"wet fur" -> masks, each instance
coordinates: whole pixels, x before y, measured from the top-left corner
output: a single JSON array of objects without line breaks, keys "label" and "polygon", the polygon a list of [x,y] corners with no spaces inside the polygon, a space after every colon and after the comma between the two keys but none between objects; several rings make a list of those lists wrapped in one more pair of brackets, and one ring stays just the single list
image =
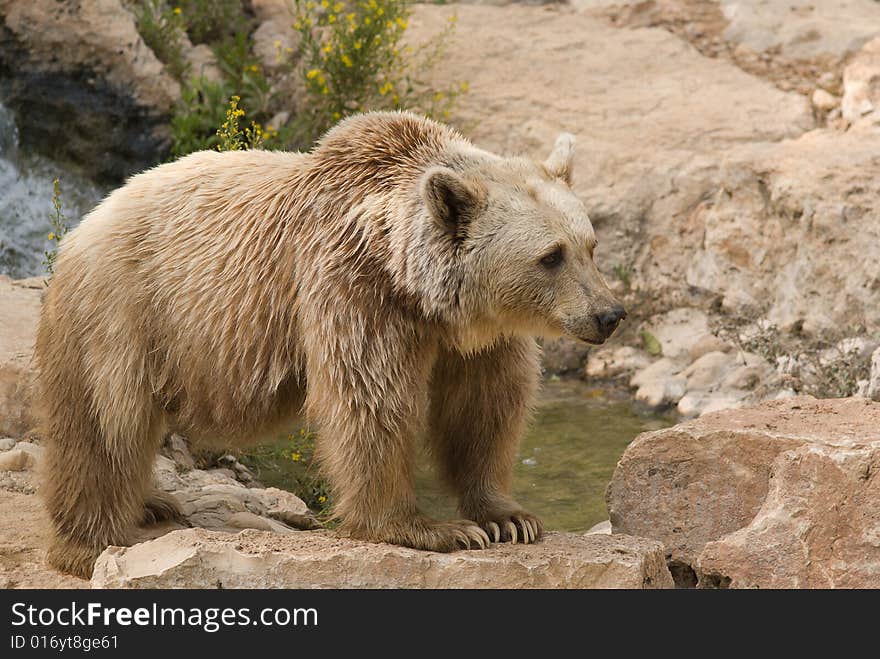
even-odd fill
[{"label": "wet fur", "polygon": [[[174,503],[151,492],[151,467],[163,437],[171,427],[198,441],[237,443],[272,436],[303,411],[319,431],[319,459],[332,485],[342,528],[355,537],[441,551],[488,544],[489,540],[540,536],[541,523],[510,499],[513,458],[540,376],[531,315],[487,307],[485,282],[494,264],[477,277],[464,259],[479,249],[479,235],[491,235],[493,224],[477,225],[488,186],[525,186],[519,170],[553,183],[544,166],[509,162],[479,150],[450,129],[411,115],[376,113],[349,119],[333,130],[308,154],[254,151],[222,153],[200,152],[137,176],[109,196],[63,242],[41,316],[36,348],[48,449],[44,494],[55,532],[48,558],[59,570],[88,577],[98,554],[109,545],[127,544],[137,523],[176,516]],[[423,433],[460,500],[463,521],[437,522],[418,513],[411,483],[413,437]],[[423,178],[433,166],[456,171],[469,195],[452,231],[432,216]]]}]

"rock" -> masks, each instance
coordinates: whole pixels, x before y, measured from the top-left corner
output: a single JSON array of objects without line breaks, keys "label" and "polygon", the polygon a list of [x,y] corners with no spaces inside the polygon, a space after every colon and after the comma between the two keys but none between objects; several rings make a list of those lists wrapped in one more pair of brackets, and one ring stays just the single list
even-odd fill
[{"label": "rock", "polygon": [[600,534],[605,535],[609,535],[612,533],[611,528],[611,524],[610,520],[606,520],[596,524],[586,531],[586,535]]},{"label": "rock", "polygon": [[[712,414],[664,430],[642,434],[631,443],[618,464],[606,495],[613,532],[653,537],[665,545],[669,562],[679,574],[699,576],[701,585],[747,584],[763,587],[800,582],[821,585],[817,574],[827,571],[829,582],[852,584],[863,578],[865,586],[878,584],[868,578],[880,561],[871,544],[871,531],[880,521],[880,500],[869,464],[880,456],[880,406],[863,399],[818,400],[808,397],[795,397]],[[851,565],[849,577],[840,574],[846,564]]]},{"label": "rock", "polygon": [[420,551],[396,546],[361,542],[337,537],[329,532],[300,532],[281,535],[250,530],[233,535],[189,528],[129,548],[109,547],[97,560],[91,586],[95,588],[518,588],[669,588],[673,582],[664,562],[662,546],[658,542],[618,535],[587,535],[549,533],[543,541],[532,545],[498,544],[487,550],[457,552],[446,554]]},{"label": "rock", "polygon": [[0,275],[0,317],[4,326],[0,334],[0,434],[21,436],[37,424],[31,405],[35,387],[34,368],[32,357],[41,302],[41,290]]},{"label": "rock", "polygon": [[771,53],[786,60],[810,60],[824,56],[838,62],[855,51],[865,42],[880,31],[880,11],[872,0],[802,0],[745,2],[741,0],[722,0],[720,4],[728,25],[724,33],[725,40],[743,46],[756,53]]},{"label": "rock", "polygon": [[843,75],[844,93],[841,105],[843,118],[852,123],[863,122],[880,123],[880,36],[871,41],[862,48],[846,67]]},{"label": "rock", "polygon": [[587,362],[585,372],[588,377],[595,378],[606,378],[624,375],[629,375],[635,371],[647,368],[651,363],[651,357],[643,351],[629,346],[621,347],[605,347],[590,353]]},{"label": "rock", "polygon": [[23,451],[30,456],[34,465],[38,464],[42,459],[43,451],[44,451],[43,447],[28,441],[20,441],[15,445],[15,449]]},{"label": "rock", "polygon": [[719,352],[708,352],[682,371],[682,376],[687,378],[687,391],[711,391],[717,388],[725,377],[736,364],[736,356],[729,353]]},{"label": "rock", "polygon": [[840,105],[840,99],[833,95],[823,89],[817,88],[813,93],[811,97],[812,102],[815,108],[823,112],[829,112]]},{"label": "rock", "polygon": [[720,338],[712,334],[706,334],[696,340],[691,346],[688,353],[691,361],[695,361],[704,355],[710,352],[729,352],[733,347]]},{"label": "rock", "polygon": [[769,491],[761,507],[747,526],[706,545],[697,561],[696,568],[700,587],[758,588],[880,588],[880,482],[875,471],[880,465],[880,441],[870,442],[866,436],[866,444],[859,445],[811,444],[784,452],[777,457],[771,470]]},{"label": "rock", "polygon": [[873,354],[871,360],[871,366],[869,379],[867,385],[866,385],[865,396],[875,401],[880,401],[880,347]]},{"label": "rock", "polygon": [[190,77],[201,78],[213,83],[219,83],[223,81],[223,74],[219,67],[216,56],[211,48],[205,44],[199,44],[194,46],[190,45],[184,46],[183,51],[188,67],[188,74]]},{"label": "rock", "polygon": [[[256,11],[258,5],[262,7],[257,11],[258,19],[262,15],[261,23],[254,32],[252,36],[254,53],[260,60],[263,66],[269,70],[274,70],[279,68],[298,54],[300,43],[300,34],[292,27],[295,21],[288,4],[284,2],[254,2]],[[275,5],[271,10],[267,10],[267,5]]]},{"label": "rock", "polygon": [[161,160],[169,144],[169,133],[165,123],[180,93],[179,84],[171,78],[138,33],[134,17],[122,0],[97,0],[86,2],[47,0],[0,0],[0,95],[16,115],[23,147],[44,153],[60,161],[73,161],[93,177],[116,182]]},{"label": "rock", "polygon": [[629,386],[633,388],[638,388],[659,379],[664,379],[677,374],[682,370],[681,362],[677,362],[667,357],[662,357],[645,368],[636,372],[630,380]]},{"label": "rock", "polygon": [[686,378],[676,375],[648,382],[639,387],[635,395],[637,401],[652,409],[661,409],[671,405],[675,405],[686,394]]},{"label": "rock", "polygon": [[0,451],[7,451],[11,449],[15,446],[16,442],[14,438],[9,437],[0,438]]},{"label": "rock", "polygon": [[687,308],[679,308],[653,318],[648,324],[648,331],[657,339],[661,346],[663,356],[673,359],[687,358],[692,347],[699,342],[706,340],[712,335],[708,326],[708,316],[703,312],[697,309]]},{"label": "rock", "polygon": [[[289,532],[291,528],[308,529],[320,528],[320,524],[304,502],[293,494],[276,488],[247,487],[236,479],[236,474],[232,469],[191,470],[180,473],[177,464],[168,457],[161,455],[156,458],[153,474],[154,484],[161,490],[173,494],[180,504],[183,516],[189,523],[202,528],[227,531],[232,529],[251,528],[281,532]],[[264,521],[254,521],[255,515]],[[234,456],[227,456],[236,463]]]},{"label": "rock", "polygon": [[0,471],[23,471],[32,467],[35,463],[34,458],[25,451],[18,449],[14,449],[0,453]]},{"label": "rock", "polygon": [[175,433],[171,433],[166,439],[163,449],[163,453],[172,460],[176,465],[185,470],[190,470],[195,468],[196,462],[191,453],[186,439]]},{"label": "rock", "polygon": [[581,370],[590,350],[589,345],[583,342],[565,338],[544,341],[542,348],[542,366],[547,373],[556,374],[563,374]]}]

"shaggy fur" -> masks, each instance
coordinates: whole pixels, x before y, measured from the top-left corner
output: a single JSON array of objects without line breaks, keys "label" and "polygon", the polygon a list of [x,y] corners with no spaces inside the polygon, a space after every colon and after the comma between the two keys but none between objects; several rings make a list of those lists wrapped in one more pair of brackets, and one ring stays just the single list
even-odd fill
[{"label": "shaggy fur", "polygon": [[[151,466],[164,435],[172,427],[196,441],[235,443],[276,434],[302,411],[319,430],[319,457],[335,493],[336,513],[351,536],[438,551],[487,546],[491,540],[531,541],[541,536],[541,521],[521,509],[510,497],[513,457],[540,376],[534,335],[568,335],[599,343],[611,332],[597,318],[617,306],[592,261],[595,237],[582,205],[569,191],[572,141],[564,135],[546,163],[502,158],[478,149],[449,128],[405,113],[373,113],[344,120],[308,154],[255,151],[195,154],[138,175],[103,201],[63,242],[41,316],[36,348],[48,441],[48,475],[44,490],[55,533],[48,557],[62,571],[88,576],[97,555],[110,544],[126,544],[136,523],[175,516],[174,503],[150,490]],[[462,520],[439,523],[418,513],[411,484],[411,440],[423,432],[460,501]]]}]

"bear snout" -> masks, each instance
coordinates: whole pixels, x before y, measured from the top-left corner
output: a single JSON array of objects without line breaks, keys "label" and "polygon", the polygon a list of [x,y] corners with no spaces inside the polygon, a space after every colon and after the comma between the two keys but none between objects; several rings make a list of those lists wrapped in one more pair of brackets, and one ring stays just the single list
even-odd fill
[{"label": "bear snout", "polygon": [[617,305],[594,315],[595,322],[604,339],[609,338],[617,328],[620,322],[627,317],[625,309],[621,305]]}]

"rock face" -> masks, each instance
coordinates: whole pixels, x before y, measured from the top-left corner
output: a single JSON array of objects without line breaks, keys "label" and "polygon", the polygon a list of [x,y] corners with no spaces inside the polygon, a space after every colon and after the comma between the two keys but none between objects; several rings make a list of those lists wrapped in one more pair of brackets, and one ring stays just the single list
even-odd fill
[{"label": "rock face", "polygon": [[36,421],[31,405],[35,385],[32,359],[33,349],[43,287],[41,279],[14,281],[0,275],[0,435],[21,436],[35,425]]},{"label": "rock face", "polygon": [[542,542],[531,545],[496,545],[488,550],[438,554],[389,545],[378,545],[339,538],[326,531],[278,535],[246,530],[236,535],[194,529],[174,532],[155,540],[128,548],[110,547],[98,559],[92,581],[93,588],[611,588],[670,588],[673,582],[664,562],[662,545],[654,541],[618,535],[577,535],[550,533]]},{"label": "rock face", "polygon": [[851,123],[864,123],[875,124],[880,123],[880,36],[867,43],[845,68],[843,77],[844,91],[842,102],[842,113],[844,118]]},{"label": "rock face", "polygon": [[679,583],[697,583],[704,587],[880,587],[880,478],[880,405],[864,399],[815,400],[807,396],[763,403],[755,407],[720,412],[661,431],[642,434],[628,448],[617,467],[606,496],[613,531],[655,538],[665,545],[669,563]]},{"label": "rock face", "polygon": [[160,160],[169,144],[165,121],[180,93],[179,84],[170,77],[137,32],[134,16],[121,0],[0,0],[0,92],[6,105],[15,111],[23,145],[59,159],[75,162],[95,177],[115,182]]}]

